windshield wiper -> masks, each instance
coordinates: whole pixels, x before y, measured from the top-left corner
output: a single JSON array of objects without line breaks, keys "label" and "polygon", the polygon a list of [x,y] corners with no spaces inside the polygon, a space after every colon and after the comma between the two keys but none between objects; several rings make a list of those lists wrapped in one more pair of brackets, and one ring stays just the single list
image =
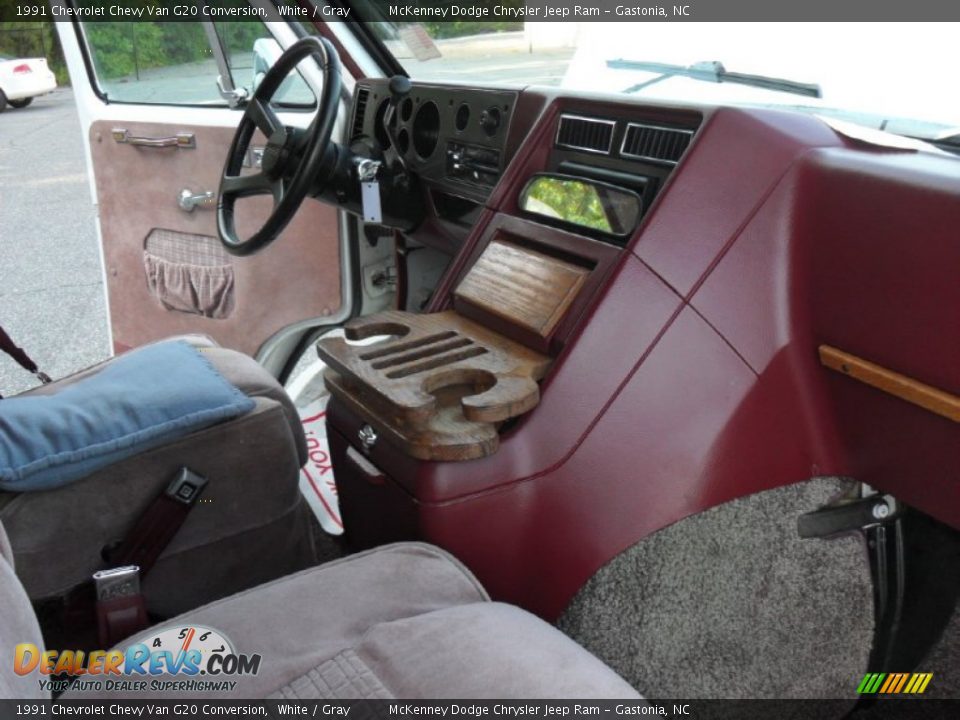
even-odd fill
[{"label": "windshield wiper", "polygon": [[922,138],[928,142],[932,142],[936,144],[942,144],[954,147],[960,147],[960,128],[952,128],[940,133],[933,138]]},{"label": "windshield wiper", "polygon": [[727,71],[721,62],[713,61],[699,62],[689,66],[674,65],[666,63],[616,59],[605,62],[608,68],[659,73],[659,76],[632,86],[622,92],[629,94],[634,93],[661,81],[674,77],[685,77],[697,80],[719,83],[725,82],[818,98],[823,96],[819,85],[766,76],[731,72]]},{"label": "windshield wiper", "polygon": [[955,155],[960,155],[960,132],[956,129],[952,129],[933,137],[926,137],[910,136],[918,140],[928,143],[940,149]]}]

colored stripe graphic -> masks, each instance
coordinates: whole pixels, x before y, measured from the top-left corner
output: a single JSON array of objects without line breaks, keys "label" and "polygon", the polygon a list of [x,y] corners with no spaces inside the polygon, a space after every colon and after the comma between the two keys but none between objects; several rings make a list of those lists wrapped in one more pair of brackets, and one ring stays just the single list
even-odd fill
[{"label": "colored stripe graphic", "polygon": [[890,692],[895,693],[900,693],[903,687],[911,676],[907,673],[901,673],[898,681],[895,687],[892,688]]},{"label": "colored stripe graphic", "polygon": [[863,678],[857,688],[857,694],[923,694],[933,677],[933,673],[868,673]]},{"label": "colored stripe graphic", "polygon": [[899,674],[894,673],[889,675],[884,683],[880,688],[879,693],[884,694],[888,693],[891,687],[896,684],[899,679]]}]

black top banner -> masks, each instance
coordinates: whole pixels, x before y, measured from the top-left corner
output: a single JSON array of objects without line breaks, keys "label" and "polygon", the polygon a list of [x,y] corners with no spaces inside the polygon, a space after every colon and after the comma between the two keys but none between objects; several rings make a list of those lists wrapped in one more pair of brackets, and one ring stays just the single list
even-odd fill
[{"label": "black top banner", "polygon": [[640,0],[469,0],[430,2],[382,0],[336,0],[330,3],[288,0],[250,0],[64,0],[0,0],[0,22],[69,21],[76,18],[96,22],[193,21],[207,19],[222,22],[277,18],[269,9],[277,3],[289,19],[357,22],[382,21],[401,24],[424,22],[696,22],[824,21],[857,23],[867,21],[898,22],[938,21],[960,21],[960,4],[933,0],[810,0],[792,2],[772,2],[768,0],[678,0],[666,3]]}]

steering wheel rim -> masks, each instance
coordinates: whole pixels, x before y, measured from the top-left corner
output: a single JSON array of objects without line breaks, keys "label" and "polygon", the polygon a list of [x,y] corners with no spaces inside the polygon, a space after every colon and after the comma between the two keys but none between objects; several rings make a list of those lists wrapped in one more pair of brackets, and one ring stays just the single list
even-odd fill
[{"label": "steering wheel rim", "polygon": [[[299,40],[287,49],[266,74],[247,104],[230,146],[220,180],[217,208],[217,222],[219,238],[226,250],[232,254],[242,256],[257,252],[273,242],[291,220],[313,185],[328,148],[340,101],[340,61],[335,49],[325,37],[308,37]],[[270,105],[270,101],[286,77],[302,60],[312,56],[324,71],[324,81],[316,115],[304,134],[282,125]],[[273,209],[258,231],[244,241],[238,237],[235,225],[235,205],[238,198],[268,194],[273,197]],[[240,175],[254,132],[257,128],[268,138],[260,170],[254,174]]]}]

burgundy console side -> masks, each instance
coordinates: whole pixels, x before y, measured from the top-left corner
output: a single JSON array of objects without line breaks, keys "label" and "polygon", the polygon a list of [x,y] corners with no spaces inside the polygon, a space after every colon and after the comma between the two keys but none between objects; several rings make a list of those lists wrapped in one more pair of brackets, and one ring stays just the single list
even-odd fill
[{"label": "burgundy console side", "polygon": [[[730,499],[820,475],[847,474],[896,495],[947,522],[960,526],[960,445],[957,425],[821,367],[816,348],[826,342],[960,395],[960,285],[950,268],[960,267],[960,162],[862,146],[842,138],[817,119],[768,111],[720,110],[708,114],[691,148],[628,248],[618,254],[563,344],[542,390],[541,404],[506,432],[496,455],[465,463],[429,463],[415,460],[381,442],[367,456],[387,476],[373,483],[352,471],[345,454],[364,422],[333,401],[328,412],[334,462],[350,539],[360,546],[419,536],[448,549],[468,565],[494,596],[555,619],[586,579],[620,551],[666,525]],[[546,109],[497,190],[491,210],[509,214],[524,179],[542,168],[561,100]],[[443,307],[468,262],[460,255],[432,307]],[[462,252],[472,259],[498,219],[476,231]],[[591,109],[580,99],[575,110]]]}]

